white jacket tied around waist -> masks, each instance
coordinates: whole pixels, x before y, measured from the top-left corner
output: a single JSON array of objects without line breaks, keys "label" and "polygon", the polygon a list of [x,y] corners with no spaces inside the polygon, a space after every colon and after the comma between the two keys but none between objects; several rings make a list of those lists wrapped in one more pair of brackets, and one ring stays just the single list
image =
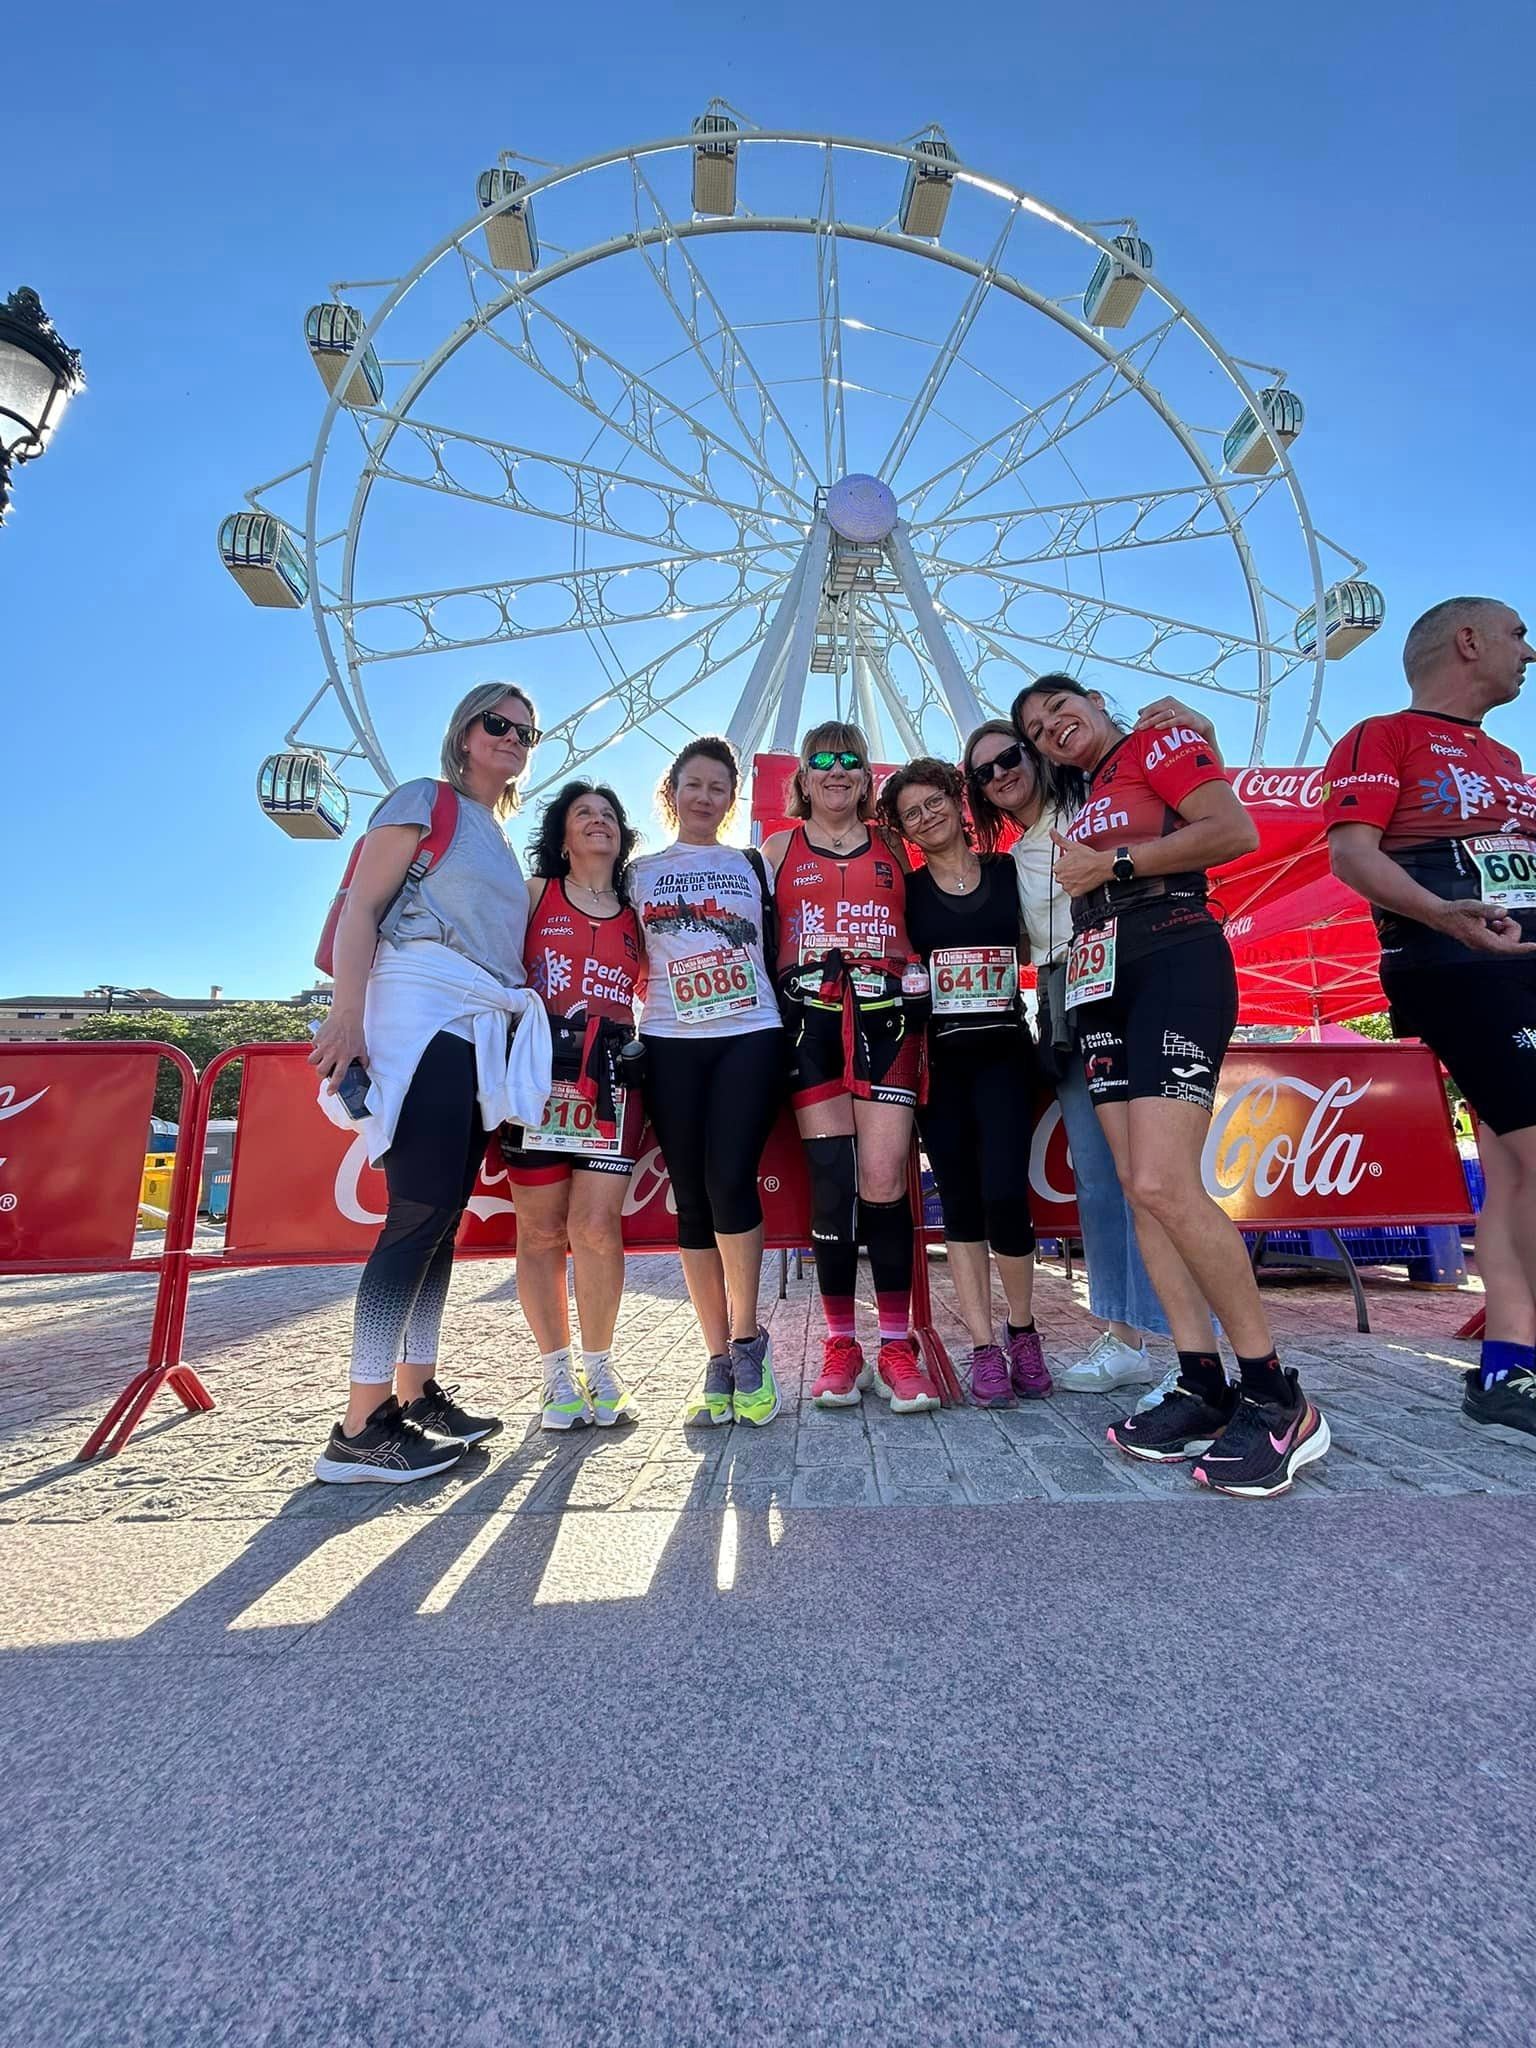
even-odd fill
[{"label": "white jacket tied around waist", "polygon": [[[369,1162],[376,1165],[392,1143],[401,1108],[420,1059],[432,1037],[456,1021],[467,1020],[473,1034],[480,1112],[488,1131],[505,1122],[538,1125],[551,1087],[551,1036],[542,1000],[529,988],[510,989],[468,959],[436,941],[420,940],[397,946],[381,944],[365,991],[364,1026],[370,1082],[366,1098],[368,1116],[358,1124],[349,1116],[339,1097],[321,1082],[320,1105],[332,1122],[345,1130],[365,1132]],[[507,1041],[509,1019],[518,1025],[509,1047]]]}]

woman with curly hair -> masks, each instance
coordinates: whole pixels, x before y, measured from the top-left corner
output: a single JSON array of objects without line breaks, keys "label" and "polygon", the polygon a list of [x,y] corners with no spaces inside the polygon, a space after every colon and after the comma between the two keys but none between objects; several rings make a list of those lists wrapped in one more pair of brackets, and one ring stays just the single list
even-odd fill
[{"label": "woman with curly hair", "polygon": [[[638,840],[616,793],[608,787],[577,779],[565,784],[545,807],[531,851],[530,913],[523,953],[529,984],[545,1001],[553,1040],[552,1089],[538,1127],[506,1126],[501,1136],[518,1223],[518,1296],[540,1350],[544,1372],[542,1427],[553,1430],[638,1420],[631,1394],[612,1357],[612,1341],[626,1271],[621,1231],[623,1203],[638,1152],[644,1110],[636,1092],[621,1085],[617,1055],[633,1036],[643,960],[638,921],[626,898],[624,872]],[[582,1346],[580,1367],[573,1367],[567,1274],[569,1251]]]},{"label": "woman with curly hair", "polygon": [[[889,777],[878,801],[880,818],[921,852],[925,864],[906,877],[906,920],[911,943],[929,971],[932,1009],[928,1030],[929,1086],[916,1120],[939,1192],[950,1268],[961,1313],[971,1339],[970,1390],[977,1406],[1000,1407],[1053,1392],[1032,1312],[1035,1238],[1029,1202],[1029,1168],[1039,1068],[1020,1002],[1018,963],[1022,926],[1014,864],[1004,853],[976,853],[964,810],[965,782],[957,767],[923,756]],[[995,1258],[1007,1311],[1001,1333],[993,1319],[991,1262]]]}]

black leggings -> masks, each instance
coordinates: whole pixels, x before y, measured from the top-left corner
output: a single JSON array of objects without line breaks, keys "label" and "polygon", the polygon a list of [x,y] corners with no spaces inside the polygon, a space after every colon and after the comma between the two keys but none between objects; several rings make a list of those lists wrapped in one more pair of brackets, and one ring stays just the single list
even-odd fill
[{"label": "black leggings", "polygon": [[946,1237],[960,1243],[984,1242],[1004,1257],[1024,1257],[1035,1249],[1036,1237],[1030,1213],[1029,1174],[1038,1073],[1033,1044],[1022,1034],[1010,1034],[999,1046],[989,1046],[982,1034],[967,1034],[962,1042],[935,1046],[930,1064],[928,1101],[918,1112],[919,1132],[937,1183]]},{"label": "black leggings", "polygon": [[670,1175],[681,1249],[713,1250],[717,1234],[735,1235],[751,1231],[763,1221],[758,1188],[759,1162],[786,1090],[784,1032],[772,1028],[736,1036],[694,1040],[646,1037],[648,1075],[645,1092],[647,1110]]},{"label": "black leggings", "polygon": [[364,1269],[355,1303],[352,1381],[388,1385],[398,1363],[425,1364],[436,1362],[440,1323],[450,1281],[456,1233],[484,1157],[487,1137],[479,1112],[474,1046],[467,1041],[440,1031],[425,1048],[404,1099],[391,1146],[381,1162],[389,1193],[386,1220]]}]

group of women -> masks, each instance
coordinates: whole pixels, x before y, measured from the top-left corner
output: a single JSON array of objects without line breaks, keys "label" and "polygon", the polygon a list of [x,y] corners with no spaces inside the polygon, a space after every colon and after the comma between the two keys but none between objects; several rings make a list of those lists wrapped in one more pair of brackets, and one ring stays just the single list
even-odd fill
[{"label": "group of women", "polygon": [[[1054,1388],[1032,1312],[1031,1150],[1043,1090],[1054,1087],[1071,1146],[1092,1309],[1105,1329],[1057,1384],[1096,1393],[1155,1381],[1145,1337],[1172,1334],[1178,1367],[1108,1434],[1130,1457],[1192,1462],[1195,1481],[1238,1496],[1274,1495],[1328,1446],[1327,1424],[1277,1358],[1240,1236],[1202,1189],[1200,1154],[1237,1003],[1231,951],[1207,903],[1206,870],[1253,845],[1253,825],[1227,783],[1208,723],[1166,699],[1125,732],[1094,690],[1051,674],[970,736],[959,765],[921,757],[876,786],[863,733],[836,721],[806,734],[784,807],[793,824],[756,849],[728,843],[740,765],[726,740],[692,739],[672,763],[657,792],[671,844],[635,857],[636,834],[612,789],[572,781],[544,809],[526,885],[501,826],[540,734],[523,690],[489,683],[464,698],[443,742],[443,777],[459,797],[459,829],[423,872],[417,855],[442,785],[426,779],[400,787],[375,811],[337,934],[334,1006],[312,1054],[328,1088],[358,1063],[368,1078],[369,1147],[389,1183],[389,1213],[359,1288],[350,1402],[315,1469],[322,1480],[407,1480],[443,1470],[500,1423],[467,1413],[437,1378],[437,1340],[456,1230],[486,1143],[498,1134],[517,1208],[519,1293],[542,1356],[544,1427],[616,1426],[637,1412],[611,1348],[624,1276],[621,1209],[647,1117],[671,1177],[682,1266],[708,1358],[690,1423],[765,1425],[781,1399],[758,1301],[763,1243],[758,1164],[786,1093],[804,1146],[825,1341],[814,1402],[852,1408],[871,1389],[902,1415],[940,1405],[910,1327],[913,1242],[906,1182],[915,1119],[937,1186],[956,1297],[971,1341],[970,1396],[986,1407],[1049,1396]],[[381,1093],[377,1075],[400,1073],[397,954],[417,955],[454,992],[412,1023],[413,1073]],[[859,1248],[868,1255],[878,1323],[868,1358],[855,1321]],[[1020,994],[1021,954],[1037,971],[1036,1031]],[[570,1254],[581,1350],[571,1348],[566,1257]],[[1237,1354],[1239,1379],[1228,1382],[1212,1317]],[[994,1320],[994,1265],[1005,1311]]]}]

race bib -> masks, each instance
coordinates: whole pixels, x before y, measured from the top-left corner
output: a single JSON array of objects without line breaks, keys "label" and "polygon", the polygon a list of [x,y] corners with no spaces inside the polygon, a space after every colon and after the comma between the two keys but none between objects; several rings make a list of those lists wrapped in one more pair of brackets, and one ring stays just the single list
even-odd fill
[{"label": "race bib", "polygon": [[556,1079],[553,1084],[538,1128],[524,1128],[523,1150],[581,1154],[590,1157],[621,1159],[621,1135],[623,1130],[626,1090],[614,1088],[615,1124],[611,1135],[604,1136],[597,1123],[597,1105],[581,1096],[575,1083]]},{"label": "race bib", "polygon": [[720,948],[668,964],[668,975],[676,1017],[680,1024],[702,1023],[755,1007],[759,998],[754,965],[744,948]]},{"label": "race bib", "polygon": [[1110,919],[1096,929],[1083,933],[1072,941],[1067,960],[1065,1006],[1069,1011],[1082,1005],[1104,999],[1114,991],[1116,970],[1117,919]]},{"label": "race bib", "polygon": [[1467,851],[1478,871],[1480,895],[1483,901],[1514,910],[1536,908],[1536,842],[1507,836],[1474,839],[1466,843]]},{"label": "race bib", "polygon": [[1014,1007],[1018,992],[1018,964],[1015,950],[1005,947],[937,948],[931,956],[932,1006],[935,1017],[1009,1013]]}]

